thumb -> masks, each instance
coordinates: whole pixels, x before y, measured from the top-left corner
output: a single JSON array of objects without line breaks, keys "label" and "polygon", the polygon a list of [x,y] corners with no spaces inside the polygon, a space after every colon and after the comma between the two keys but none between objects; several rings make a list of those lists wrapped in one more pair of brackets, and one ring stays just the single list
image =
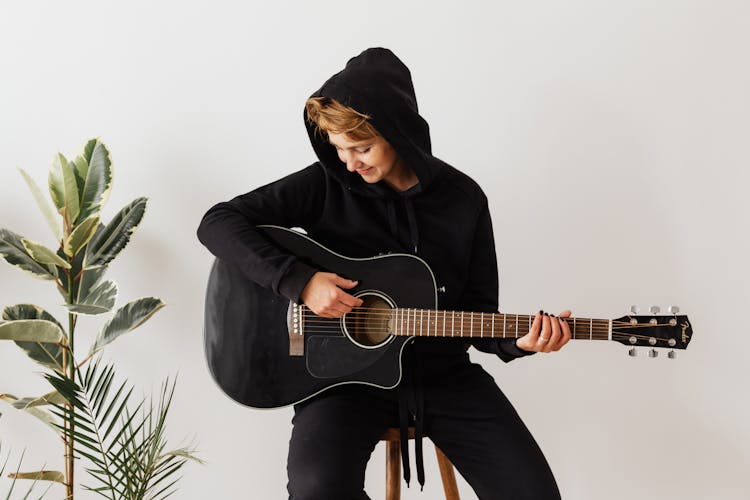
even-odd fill
[{"label": "thumb", "polygon": [[358,283],[358,281],[346,279],[337,275],[336,277],[335,284],[340,287],[348,289],[354,288]]}]

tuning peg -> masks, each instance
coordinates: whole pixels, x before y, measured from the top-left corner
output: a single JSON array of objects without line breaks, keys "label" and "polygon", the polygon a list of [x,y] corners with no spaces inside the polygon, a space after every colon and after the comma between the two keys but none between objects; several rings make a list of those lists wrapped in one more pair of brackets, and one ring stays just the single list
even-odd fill
[{"label": "tuning peg", "polygon": [[636,357],[637,355],[637,350],[635,348],[631,348],[628,352],[629,356],[632,357]]},{"label": "tuning peg", "polygon": [[637,305],[631,305],[630,308],[630,313],[635,315],[636,313],[637,315],[640,309]]},{"label": "tuning peg", "polygon": [[676,358],[676,354],[674,350],[670,350],[668,353],[668,358],[670,359],[674,359]]},{"label": "tuning peg", "polygon": [[670,306],[668,309],[669,313],[675,315],[679,313],[680,309],[678,306]]},{"label": "tuning peg", "polygon": [[658,355],[658,351],[655,349],[650,349],[649,352],[649,357],[652,358],[656,358]]},{"label": "tuning peg", "polygon": [[658,314],[660,311],[660,307],[658,306],[651,306],[649,309],[650,313],[654,315]]}]

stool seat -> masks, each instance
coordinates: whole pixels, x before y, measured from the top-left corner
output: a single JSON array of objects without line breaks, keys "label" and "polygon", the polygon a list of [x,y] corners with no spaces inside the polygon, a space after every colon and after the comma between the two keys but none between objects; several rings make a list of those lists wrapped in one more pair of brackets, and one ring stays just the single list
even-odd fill
[{"label": "stool seat", "polygon": [[[382,435],[381,440],[386,442],[386,500],[400,500],[400,495],[401,477],[400,434],[400,428],[390,428]],[[453,466],[451,462],[437,446],[435,446],[436,455],[445,493],[446,500],[460,500]],[[414,427],[408,427],[408,439],[414,439]]]}]

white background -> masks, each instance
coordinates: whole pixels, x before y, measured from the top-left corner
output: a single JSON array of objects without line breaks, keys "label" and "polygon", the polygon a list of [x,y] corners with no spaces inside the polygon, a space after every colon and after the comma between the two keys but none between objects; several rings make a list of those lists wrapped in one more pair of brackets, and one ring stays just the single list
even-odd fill
[{"label": "white background", "polygon": [[[747,326],[750,242],[748,220],[750,109],[750,8],[745,1],[658,1],[402,2],[5,2],[0,9],[0,225],[51,247],[55,242],[16,168],[22,166],[43,186],[55,151],[74,156],[89,137],[100,136],[112,151],[116,179],[104,220],[139,195],[150,198],[147,214],[129,246],[110,267],[109,276],[120,285],[120,304],[148,294],[162,298],[168,305],[142,327],[116,341],[105,354],[144,395],[157,389],[162,378],[180,372],[169,428],[174,447],[195,439],[206,465],[187,465],[177,499],[284,499],[291,410],[258,411],[241,407],[224,396],[210,379],[202,352],[203,289],[212,257],[194,235],[201,216],[210,206],[301,168],[315,160],[301,119],[304,100],[351,57],[371,46],[388,46],[411,68],[421,113],[430,122],[434,154],[477,179],[490,199],[500,270],[500,310],[513,313],[572,310],[574,315],[616,319],[631,305],[679,305],[692,321],[696,338],[675,360],[628,357],[622,344],[574,341],[558,354],[540,355],[506,364],[491,356],[473,352],[509,396],[543,448],[566,499],[750,499],[746,474],[750,467]],[[16,457],[27,446],[26,467],[62,468],[62,450],[53,434],[33,419],[0,402],[0,436]],[[4,263],[0,265],[0,306],[32,301],[64,319],[60,297],[49,282],[36,281]],[[0,343],[0,391],[29,397],[48,391],[39,369],[14,344]],[[403,499],[440,499],[439,473],[430,446],[426,447],[427,488],[404,490]],[[368,469],[366,487],[373,499],[384,498],[384,450],[379,444]],[[79,350],[85,351],[103,319],[81,318],[76,336]],[[475,497],[462,481],[462,499]],[[79,467],[79,480],[92,484]]]}]

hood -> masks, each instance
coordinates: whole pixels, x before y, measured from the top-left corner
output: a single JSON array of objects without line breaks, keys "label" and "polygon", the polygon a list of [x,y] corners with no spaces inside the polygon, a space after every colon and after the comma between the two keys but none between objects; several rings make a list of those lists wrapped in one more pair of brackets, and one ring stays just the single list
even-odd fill
[{"label": "hood", "polygon": [[[328,79],[311,97],[326,97],[334,99],[360,112],[371,116],[371,123],[396,151],[407,166],[413,170],[420,182],[407,193],[412,194],[422,191],[439,176],[444,164],[432,155],[428,123],[419,115],[416,97],[409,69],[391,50],[380,47],[367,49],[349,60],[343,69]],[[314,132],[314,125],[308,120],[307,113],[303,110],[304,121],[312,146],[322,165],[348,189],[372,196],[382,196],[394,193],[383,181],[371,185],[365,182],[358,174],[347,171],[344,163],[340,161],[334,147]]]}]

